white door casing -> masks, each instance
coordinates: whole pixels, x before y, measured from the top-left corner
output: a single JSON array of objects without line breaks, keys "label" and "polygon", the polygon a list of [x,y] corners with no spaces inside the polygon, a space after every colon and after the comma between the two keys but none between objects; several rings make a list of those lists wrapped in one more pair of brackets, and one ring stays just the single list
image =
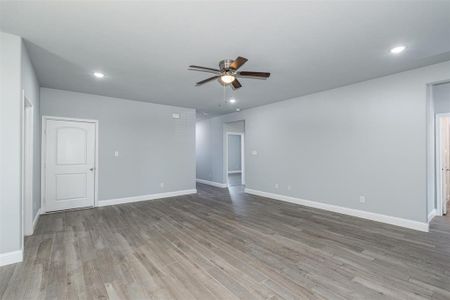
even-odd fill
[{"label": "white door casing", "polygon": [[436,186],[437,214],[442,215],[447,213],[446,204],[450,197],[450,114],[444,113],[436,115]]},{"label": "white door casing", "polygon": [[25,97],[25,93],[23,90],[23,117],[22,140],[22,187],[23,227],[23,235],[31,235],[33,232],[33,164],[33,108],[31,102]]},{"label": "white door casing", "polygon": [[444,127],[443,134],[444,148],[443,155],[444,168],[443,172],[444,178],[443,206],[442,208],[443,214],[447,214],[447,204],[450,199],[450,121],[448,117],[444,119],[443,125]]},{"label": "white door casing", "polygon": [[45,176],[44,195],[44,208],[45,212],[84,207],[91,207],[95,206],[95,187],[97,126],[96,122],[77,120],[70,120],[45,118],[44,141],[45,153],[44,172]]}]

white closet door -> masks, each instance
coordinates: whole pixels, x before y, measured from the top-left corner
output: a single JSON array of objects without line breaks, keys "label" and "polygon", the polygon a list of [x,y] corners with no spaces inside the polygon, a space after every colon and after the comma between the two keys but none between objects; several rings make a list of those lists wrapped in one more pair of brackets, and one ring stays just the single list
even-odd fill
[{"label": "white closet door", "polygon": [[45,166],[45,211],[52,211],[84,207],[94,207],[95,181],[96,124],[89,122],[57,120],[48,119],[46,122],[46,132],[44,136],[46,145]]}]

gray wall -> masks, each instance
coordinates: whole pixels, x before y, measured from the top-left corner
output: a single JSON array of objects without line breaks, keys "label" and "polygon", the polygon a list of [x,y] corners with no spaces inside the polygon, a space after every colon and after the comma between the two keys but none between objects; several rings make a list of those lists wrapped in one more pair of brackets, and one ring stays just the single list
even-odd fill
[{"label": "gray wall", "polygon": [[225,124],[224,126],[224,130],[225,132],[229,132],[244,133],[245,131],[245,122],[241,120],[241,121],[230,122]]},{"label": "gray wall", "polygon": [[1,161],[0,176],[0,254],[19,250],[22,248],[21,191],[21,102],[21,60],[22,42],[20,37],[0,32],[0,115],[1,119],[0,136],[0,157]]},{"label": "gray wall", "polygon": [[196,175],[198,179],[220,182],[223,182],[222,178],[224,170],[222,164],[224,159],[223,156],[223,128],[219,118],[212,119],[209,119],[196,123]]},{"label": "gray wall", "polygon": [[445,84],[441,84],[433,86],[433,91],[434,111],[436,113],[450,113],[450,83],[443,83]]},{"label": "gray wall", "polygon": [[[428,83],[450,79],[450,61],[430,66],[314,94],[288,100],[202,121],[197,124],[197,128],[201,128],[199,139],[212,138],[205,149],[198,149],[210,159],[197,161],[198,174],[205,175],[202,179],[224,183],[222,152],[223,141],[214,137],[222,135],[224,123],[245,119],[246,143],[245,147],[246,183],[248,188],[377,213],[419,221],[427,221],[427,113],[426,108]],[[365,205],[359,202],[359,195],[367,196]],[[251,150],[257,150],[258,156],[251,155]],[[280,188],[275,188],[276,182]]]},{"label": "gray wall", "polygon": [[[99,201],[103,200],[190,189],[195,189],[195,110],[189,109],[148,103],[51,89],[41,88],[41,115],[91,119],[99,120]],[[180,113],[181,119],[172,119],[172,113]],[[114,151],[119,151],[119,157],[114,156]],[[159,186],[161,182],[165,183],[164,189]]]},{"label": "gray wall", "polygon": [[228,171],[241,171],[241,136],[239,135],[228,135]]},{"label": "gray wall", "polygon": [[22,74],[21,78],[22,82],[22,86],[26,98],[31,102],[33,111],[33,125],[34,129],[33,136],[33,209],[33,216],[35,216],[41,205],[41,185],[40,181],[41,173],[41,163],[40,165],[41,157],[41,123],[39,93],[39,84],[32,64],[28,55],[26,47],[22,47]]}]

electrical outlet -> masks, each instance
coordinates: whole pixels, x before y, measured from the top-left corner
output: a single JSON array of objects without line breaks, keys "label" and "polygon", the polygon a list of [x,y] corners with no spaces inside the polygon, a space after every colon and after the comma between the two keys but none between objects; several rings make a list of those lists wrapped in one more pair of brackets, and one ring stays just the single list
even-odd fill
[{"label": "electrical outlet", "polygon": [[115,157],[118,157],[119,156],[119,152],[117,151],[115,151],[114,154]]},{"label": "electrical outlet", "polygon": [[256,150],[252,150],[251,153],[251,154],[255,156],[259,154],[258,153]]},{"label": "electrical outlet", "polygon": [[366,201],[366,200],[365,196],[363,196],[361,195],[359,199],[360,203],[365,203]]},{"label": "electrical outlet", "polygon": [[292,189],[291,185],[288,185],[287,188],[289,191]]},{"label": "electrical outlet", "polygon": [[164,182],[161,182],[160,185],[161,188],[164,188],[164,184],[165,186]]},{"label": "electrical outlet", "polygon": [[274,185],[276,190],[277,189],[279,188],[279,184],[277,183]]}]

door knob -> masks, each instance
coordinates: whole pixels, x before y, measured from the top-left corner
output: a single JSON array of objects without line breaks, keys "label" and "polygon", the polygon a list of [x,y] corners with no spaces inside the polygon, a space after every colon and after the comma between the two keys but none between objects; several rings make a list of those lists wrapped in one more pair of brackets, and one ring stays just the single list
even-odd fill
[{"label": "door knob", "polygon": [[93,171],[94,171],[95,168],[91,168],[88,170]]}]

